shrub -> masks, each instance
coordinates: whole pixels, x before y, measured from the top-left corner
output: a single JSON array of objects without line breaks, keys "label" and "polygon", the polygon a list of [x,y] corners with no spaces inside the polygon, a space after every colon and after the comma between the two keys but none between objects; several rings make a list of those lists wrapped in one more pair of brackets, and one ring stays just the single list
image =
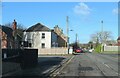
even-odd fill
[{"label": "shrub", "polygon": [[100,53],[101,51],[101,44],[98,44],[96,48],[95,47],[95,52]]}]

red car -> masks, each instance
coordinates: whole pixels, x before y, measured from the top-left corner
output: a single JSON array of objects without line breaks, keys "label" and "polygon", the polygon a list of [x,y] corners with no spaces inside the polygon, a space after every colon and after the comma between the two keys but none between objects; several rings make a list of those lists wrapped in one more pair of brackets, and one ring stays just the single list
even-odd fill
[{"label": "red car", "polygon": [[76,50],[75,48],[75,53],[83,53],[83,50],[79,48],[77,48]]}]

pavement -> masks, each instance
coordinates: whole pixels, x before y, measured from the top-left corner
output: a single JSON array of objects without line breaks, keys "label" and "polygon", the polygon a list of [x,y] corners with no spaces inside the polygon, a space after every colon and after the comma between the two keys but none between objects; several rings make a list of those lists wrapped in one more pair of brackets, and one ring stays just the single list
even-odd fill
[{"label": "pavement", "polygon": [[[49,55],[48,57],[48,55],[40,56],[39,54],[38,59],[38,65],[35,67],[33,67],[28,69],[24,69],[24,70],[19,68],[21,67],[17,64],[17,69],[20,69],[18,71],[11,71],[13,72],[10,71],[6,73],[4,73],[3,77],[10,76],[41,76],[45,77],[50,75],[51,74],[56,70],[59,68],[69,60],[73,55],[63,55],[65,56],[58,55],[54,56],[56,55],[52,56]],[[8,67],[6,68],[9,69],[9,65],[12,63],[7,63]],[[15,69],[13,65],[13,67],[11,66],[14,70]]]}]

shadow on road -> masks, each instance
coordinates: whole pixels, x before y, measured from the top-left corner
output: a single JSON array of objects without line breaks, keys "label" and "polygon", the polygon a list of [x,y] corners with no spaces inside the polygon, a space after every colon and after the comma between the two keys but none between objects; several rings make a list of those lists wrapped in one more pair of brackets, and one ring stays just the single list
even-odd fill
[{"label": "shadow on road", "polygon": [[81,72],[85,72],[91,71],[95,70],[91,67],[84,67],[80,65],[79,69],[80,71]]},{"label": "shadow on road", "polygon": [[[41,77],[49,76],[50,72],[54,69],[65,59],[67,58],[60,56],[62,57],[58,57],[52,56],[54,57],[50,57],[44,56],[46,57],[38,57],[38,62],[37,66],[25,69],[21,69],[21,71],[19,71],[9,76],[33,76],[40,77],[43,76]],[[8,71],[7,75],[9,73]]]}]

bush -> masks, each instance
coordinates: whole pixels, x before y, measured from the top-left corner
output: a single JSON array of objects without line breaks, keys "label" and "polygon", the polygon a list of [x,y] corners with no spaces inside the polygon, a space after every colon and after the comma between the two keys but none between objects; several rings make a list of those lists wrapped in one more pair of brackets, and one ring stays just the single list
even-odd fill
[{"label": "bush", "polygon": [[95,47],[95,52],[100,53],[101,51],[101,44],[100,44],[98,45],[97,45],[96,49]]}]

